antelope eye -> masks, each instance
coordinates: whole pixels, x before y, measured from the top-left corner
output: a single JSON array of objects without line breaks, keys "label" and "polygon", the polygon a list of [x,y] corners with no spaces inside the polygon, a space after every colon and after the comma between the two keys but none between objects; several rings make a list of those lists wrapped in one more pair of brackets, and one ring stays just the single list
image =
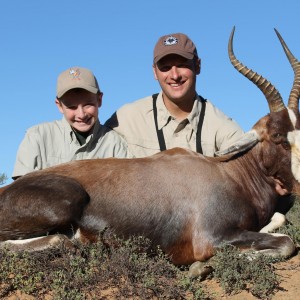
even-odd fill
[{"label": "antelope eye", "polygon": [[281,137],[281,134],[279,133],[275,133],[271,136],[275,139],[277,139]]}]

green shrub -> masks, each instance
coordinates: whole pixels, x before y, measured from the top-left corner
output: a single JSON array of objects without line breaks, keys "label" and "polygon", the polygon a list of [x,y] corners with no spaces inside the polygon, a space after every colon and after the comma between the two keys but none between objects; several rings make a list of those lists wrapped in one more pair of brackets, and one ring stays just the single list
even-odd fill
[{"label": "green shrub", "polygon": [[199,281],[187,278],[184,272],[172,264],[159,248],[152,248],[149,240],[139,237],[133,237],[127,240],[121,240],[112,235],[107,240],[88,245],[78,244],[76,253],[71,253],[62,246],[58,248],[39,252],[29,253],[25,252],[15,253],[5,250],[0,250],[0,296],[3,297],[16,290],[35,297],[35,299],[44,299],[45,295],[51,295],[53,299],[66,299],[70,300],[123,298],[152,299],[156,297],[160,299],[208,299]]},{"label": "green shrub", "polygon": [[7,177],[4,173],[0,173],[0,185],[3,185],[8,178]]},{"label": "green shrub", "polygon": [[241,253],[236,247],[229,245],[224,245],[218,250],[214,259],[215,265],[214,275],[227,294],[234,294],[238,293],[242,290],[248,290],[255,296],[261,298],[269,298],[279,287],[279,281],[273,266],[274,259],[261,254],[247,253]]}]

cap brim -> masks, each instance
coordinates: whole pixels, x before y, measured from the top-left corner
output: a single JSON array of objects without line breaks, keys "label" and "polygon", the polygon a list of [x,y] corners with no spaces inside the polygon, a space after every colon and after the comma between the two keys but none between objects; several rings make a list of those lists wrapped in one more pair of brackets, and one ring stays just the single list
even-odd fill
[{"label": "cap brim", "polygon": [[90,86],[85,85],[81,85],[77,83],[78,84],[67,87],[62,90],[61,89],[58,93],[57,91],[57,98],[61,98],[65,93],[72,89],[79,88],[86,90],[94,94],[97,94],[99,90],[97,88]]},{"label": "cap brim", "polygon": [[162,53],[154,58],[154,63],[156,64],[159,60],[168,55],[172,54],[176,54],[185,58],[189,59],[193,59],[194,55],[194,53],[185,52],[183,51],[176,50],[172,51],[167,51],[163,53]]}]

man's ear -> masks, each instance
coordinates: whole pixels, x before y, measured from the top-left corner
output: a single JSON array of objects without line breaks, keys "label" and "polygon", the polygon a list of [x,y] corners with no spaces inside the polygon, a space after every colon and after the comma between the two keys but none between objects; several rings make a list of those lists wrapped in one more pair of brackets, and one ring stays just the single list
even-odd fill
[{"label": "man's ear", "polygon": [[64,113],[63,110],[62,104],[60,100],[56,98],[55,101],[55,103],[59,110],[62,114]]},{"label": "man's ear", "polygon": [[199,75],[201,70],[201,60],[199,57],[196,61],[196,74]]},{"label": "man's ear", "polygon": [[98,107],[100,108],[102,105],[102,101],[103,93],[101,92],[100,91],[97,95],[98,97],[97,101],[98,99]]},{"label": "man's ear", "polygon": [[158,80],[156,72],[156,64],[154,64],[153,63],[152,68],[154,75],[155,80]]}]

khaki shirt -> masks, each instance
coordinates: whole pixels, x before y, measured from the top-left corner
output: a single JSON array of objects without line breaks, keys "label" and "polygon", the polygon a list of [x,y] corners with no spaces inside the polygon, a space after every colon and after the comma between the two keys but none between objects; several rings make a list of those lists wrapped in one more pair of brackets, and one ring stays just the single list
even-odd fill
[{"label": "khaki shirt", "polygon": [[[106,122],[106,125],[112,128],[126,139],[130,152],[136,157],[145,157],[160,152],[159,144],[153,114],[153,104],[152,95],[140,100],[123,106]],[[186,119],[179,122],[171,116],[164,104],[162,96],[162,92],[160,92],[157,98],[158,129],[162,129],[167,149],[178,147],[190,149],[196,152],[196,133],[202,104],[198,95],[194,103],[193,109]],[[216,151],[225,149],[234,142],[238,140],[244,133],[238,124],[214,106],[211,102],[207,101],[204,119],[201,134],[201,144],[204,156],[214,156]]]},{"label": "khaki shirt", "polygon": [[44,169],[59,164],[74,160],[97,158],[116,157],[120,158],[133,157],[128,151],[128,147],[126,141],[115,132],[97,121],[92,134],[88,136],[84,145],[80,145],[76,137],[74,132],[64,117],[62,120],[46,123],[39,124],[28,129],[24,138],[19,147],[13,173],[13,178],[24,175],[35,170]]}]

